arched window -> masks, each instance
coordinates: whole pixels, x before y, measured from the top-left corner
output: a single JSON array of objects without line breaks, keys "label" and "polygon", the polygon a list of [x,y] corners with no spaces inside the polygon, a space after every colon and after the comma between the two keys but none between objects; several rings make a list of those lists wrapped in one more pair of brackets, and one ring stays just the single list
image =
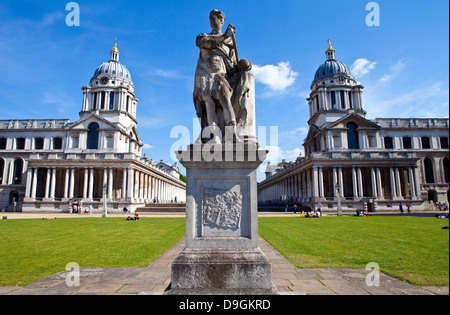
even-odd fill
[{"label": "arched window", "polygon": [[3,182],[3,176],[5,164],[5,162],[3,158],[0,158],[0,186]]},{"label": "arched window", "polygon": [[114,103],[115,93],[113,92],[111,92],[110,95],[109,109],[112,110],[114,109]]},{"label": "arched window", "polygon": [[450,162],[449,158],[444,158],[443,162],[444,174],[444,179],[445,183],[450,183]]},{"label": "arched window", "polygon": [[20,158],[19,158],[14,161],[13,184],[16,185],[20,185],[22,182],[23,164],[23,160]]},{"label": "arched window", "polygon": [[98,149],[99,131],[99,125],[96,123],[91,123],[88,128],[87,147],[87,149]]},{"label": "arched window", "polygon": [[357,127],[354,123],[348,123],[347,126],[348,149],[359,149],[359,139],[357,129],[356,131]]},{"label": "arched window", "polygon": [[432,162],[429,158],[425,158],[424,161],[425,175],[426,183],[433,183],[435,182],[434,177],[433,163]]}]

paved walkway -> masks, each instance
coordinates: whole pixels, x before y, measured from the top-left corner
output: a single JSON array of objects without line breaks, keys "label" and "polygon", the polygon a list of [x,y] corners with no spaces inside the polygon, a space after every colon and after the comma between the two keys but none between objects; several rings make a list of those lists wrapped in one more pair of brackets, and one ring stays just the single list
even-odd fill
[{"label": "paved walkway", "polygon": [[[0,287],[0,295],[136,295],[143,292],[147,294],[161,294],[169,287],[171,272],[170,267],[172,262],[184,248],[184,241],[183,239],[147,268],[81,268],[80,287],[69,287],[66,283],[67,271],[58,273],[24,287]],[[281,294],[334,295],[449,295],[449,287],[418,287],[381,273],[380,287],[368,287],[365,282],[368,271],[355,269],[299,269],[294,266],[269,244],[263,239],[259,238],[260,247],[272,263],[273,273],[273,283]]]}]

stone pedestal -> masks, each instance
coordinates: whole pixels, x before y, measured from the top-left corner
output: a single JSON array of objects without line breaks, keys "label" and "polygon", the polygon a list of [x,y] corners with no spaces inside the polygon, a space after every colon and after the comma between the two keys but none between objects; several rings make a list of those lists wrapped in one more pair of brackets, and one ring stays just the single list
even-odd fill
[{"label": "stone pedestal", "polygon": [[266,156],[267,151],[257,150],[256,145],[252,147],[216,145],[193,145],[186,151],[178,152],[178,158],[187,170],[186,237],[186,248],[172,264],[172,281],[170,294],[265,294],[272,293],[271,263],[258,246],[257,203],[257,182],[256,175],[257,169]]}]

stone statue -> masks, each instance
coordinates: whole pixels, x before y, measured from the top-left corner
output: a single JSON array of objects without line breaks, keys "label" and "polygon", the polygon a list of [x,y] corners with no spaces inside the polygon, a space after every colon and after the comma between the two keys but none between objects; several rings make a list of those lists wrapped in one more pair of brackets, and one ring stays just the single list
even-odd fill
[{"label": "stone statue", "polygon": [[[207,143],[220,144],[226,141],[231,141],[239,143],[252,141],[256,142],[256,130],[254,122],[254,77],[246,71],[251,70],[252,64],[247,59],[239,60],[235,36],[235,28],[230,23],[224,35],[221,30],[226,20],[223,13],[214,9],[210,14],[210,22],[212,29],[211,34],[201,34],[197,36],[196,45],[201,49],[195,76],[194,101],[196,112],[201,124],[202,133],[195,143]],[[207,128],[207,133],[203,132]]]}]

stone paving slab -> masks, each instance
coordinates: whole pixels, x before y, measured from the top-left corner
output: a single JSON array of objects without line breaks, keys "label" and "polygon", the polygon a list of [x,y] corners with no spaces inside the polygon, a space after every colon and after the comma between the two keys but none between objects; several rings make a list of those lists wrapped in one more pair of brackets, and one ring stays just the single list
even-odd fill
[{"label": "stone paving slab", "polygon": [[[171,274],[171,263],[184,248],[184,240],[182,240],[149,266],[145,268],[106,268],[86,267],[80,268],[80,287],[68,287],[65,281],[69,271],[63,271],[23,287],[0,287],[0,295],[135,295],[144,293],[150,295],[160,295],[169,287]],[[273,282],[280,294],[285,295],[295,294],[318,295],[449,295],[449,287],[419,287],[382,273],[380,279],[380,287],[368,287],[365,282],[367,271],[359,269],[332,269],[328,268],[310,269],[298,269],[286,259],[268,243],[259,237],[259,244],[261,249],[272,263]]]}]

